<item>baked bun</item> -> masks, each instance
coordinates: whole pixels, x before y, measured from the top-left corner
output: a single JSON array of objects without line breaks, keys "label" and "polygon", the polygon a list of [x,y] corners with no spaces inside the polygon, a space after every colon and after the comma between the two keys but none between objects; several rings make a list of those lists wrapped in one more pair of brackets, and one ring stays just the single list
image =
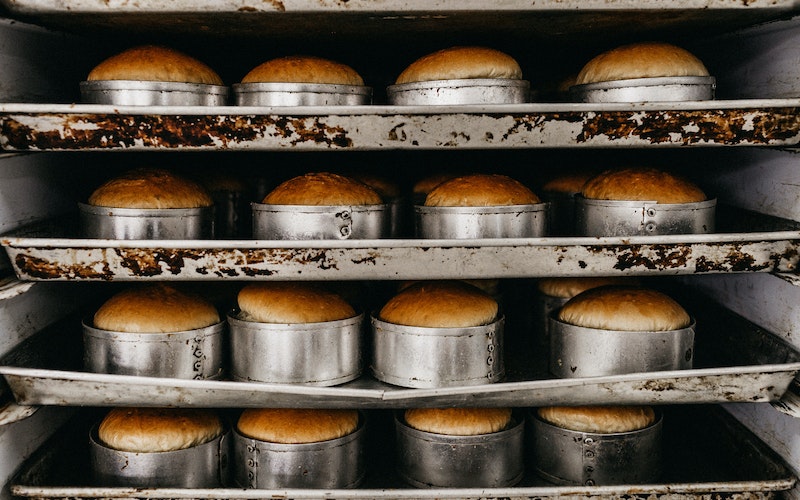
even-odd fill
[{"label": "baked bun", "polygon": [[425,81],[463,79],[522,79],[522,72],[520,66],[514,58],[500,51],[483,47],[451,47],[424,56],[409,65],[398,77],[395,83],[400,84]]},{"label": "baked bun", "polygon": [[117,293],[105,302],[94,315],[93,323],[96,328],[117,332],[140,333],[160,333],[186,331],[207,327],[219,323],[220,319],[217,309],[208,301],[198,296],[181,292],[165,284],[156,284],[134,288]]},{"label": "baked bun", "polygon": [[379,318],[383,321],[390,323],[409,326],[443,328],[459,328],[485,325],[494,322],[498,313],[498,303],[480,289],[461,281],[420,281],[406,288],[387,302],[379,313]]},{"label": "baked bun", "polygon": [[576,79],[577,85],[609,81],[641,78],[662,77],[708,76],[709,72],[701,61],[691,53],[682,48],[667,43],[651,42],[645,42],[621,46],[601,54],[589,61],[579,73]]},{"label": "baked bun", "polygon": [[352,178],[369,186],[377,192],[383,199],[387,201],[398,198],[401,194],[399,186],[395,183],[384,177],[372,174],[361,173],[357,173],[350,176]]},{"label": "baked bun", "polygon": [[303,83],[363,86],[364,82],[362,78],[357,72],[347,65],[317,57],[309,56],[289,56],[270,60],[259,65],[242,78],[242,83]]},{"label": "baked bun", "polygon": [[427,176],[417,181],[412,188],[412,192],[417,195],[422,194],[426,195],[441,183],[459,176],[458,174],[447,172],[449,173],[439,173]]},{"label": "baked bun", "polygon": [[539,198],[529,189],[521,183],[507,176],[494,174],[475,174],[451,179],[443,182],[430,191],[425,200],[425,206],[444,207],[458,206],[463,207],[478,207],[512,205],[525,205],[539,203]]},{"label": "baked bun", "polygon": [[282,183],[273,190],[264,198],[263,203],[278,205],[310,205],[317,206],[340,205],[377,205],[383,203],[381,197],[375,190],[363,183],[354,179],[333,173],[323,172],[319,173],[310,173],[290,179]]},{"label": "baked bun", "polygon": [[580,172],[561,175],[548,180],[541,188],[543,192],[549,192],[564,193],[573,195],[581,192],[584,185],[595,173],[585,172]]},{"label": "baked bun", "polygon": [[404,420],[412,428],[426,432],[448,435],[469,436],[493,433],[505,430],[511,421],[512,412],[510,408],[422,408],[405,410]]},{"label": "baked bun", "polygon": [[221,418],[213,410],[165,408],[114,408],[103,419],[98,429],[99,441],[106,446],[116,450],[135,453],[149,453],[175,451],[188,448],[212,441],[225,431]]},{"label": "baked bun", "polygon": [[651,201],[668,204],[690,203],[705,201],[707,198],[704,192],[694,184],[687,180],[670,173],[650,168],[627,168],[618,170],[608,170],[589,179],[584,185],[581,194],[588,199],[639,201]]},{"label": "baked bun", "polygon": [[158,46],[147,45],[129,49],[105,60],[95,67],[88,75],[87,80],[123,80],[169,82],[195,83],[213,85],[223,85],[221,78],[207,65],[185,54],[175,50]]},{"label": "baked bun", "polygon": [[614,433],[629,432],[643,429],[653,424],[656,419],[654,410],[648,406],[585,406],[581,407],[542,407],[536,411],[542,420],[558,427],[579,432],[600,433]]},{"label": "baked bun", "polygon": [[637,278],[626,277],[561,277],[557,278],[544,278],[539,280],[537,284],[538,291],[544,295],[551,297],[562,298],[571,298],[587,290],[607,285],[630,285],[635,286],[639,284]]},{"label": "baked bun", "polygon": [[356,316],[355,310],[340,296],[321,287],[309,283],[293,282],[262,282],[245,286],[238,294],[239,316],[240,320],[267,323],[311,323],[342,320]]},{"label": "baked bun", "polygon": [[166,170],[145,168],[140,168],[125,173],[104,183],[93,192],[88,200],[89,205],[118,208],[153,209],[198,208],[211,206],[213,202],[209,194],[200,184]]},{"label": "baked bun", "polygon": [[687,328],[691,323],[691,319],[685,310],[673,299],[658,291],[643,288],[622,286],[604,286],[585,291],[572,298],[559,310],[558,319],[568,324],[590,328],[620,331],[666,331]]},{"label": "baked bun", "polygon": [[240,433],[248,437],[262,441],[287,444],[298,444],[319,442],[339,438],[350,434],[358,428],[359,416],[357,410],[340,409],[336,410],[312,409],[247,409],[241,415],[238,421],[237,427]]}]

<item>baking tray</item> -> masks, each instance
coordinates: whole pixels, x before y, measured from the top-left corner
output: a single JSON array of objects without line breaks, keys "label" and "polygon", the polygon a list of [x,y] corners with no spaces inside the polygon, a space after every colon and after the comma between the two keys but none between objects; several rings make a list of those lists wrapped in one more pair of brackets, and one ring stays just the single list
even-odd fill
[{"label": "baking tray", "polygon": [[768,499],[794,487],[796,478],[776,454],[721,408],[708,406],[664,408],[664,456],[665,470],[659,483],[643,485],[594,486],[553,486],[528,471],[520,484],[514,487],[461,489],[453,488],[417,489],[402,483],[393,467],[392,411],[368,411],[367,475],[362,487],[352,490],[252,490],[233,488],[202,489],[101,487],[88,480],[88,447],[85,439],[92,421],[99,419],[100,411],[86,410],[62,429],[24,464],[20,472],[10,483],[10,493],[19,497],[47,499],[144,498],[252,499],[285,498],[396,499],[400,498],[439,499],[443,498],[476,499],[524,498],[577,500],[583,498],[629,499],[634,498],[665,499]]},{"label": "baking tray", "polygon": [[116,150],[135,151],[170,150],[195,151],[224,150],[268,151],[289,150],[402,150],[544,148],[564,147],[611,148],[714,146],[796,146],[800,140],[800,99],[768,99],[666,103],[581,103],[433,106],[377,106],[279,107],[170,107],[39,104],[0,104],[0,147],[8,151]]},{"label": "baking tray", "polygon": [[69,220],[60,220],[26,227],[0,238],[0,244],[5,247],[17,276],[22,280],[115,281],[171,280],[178,281],[241,280],[395,280],[465,278],[471,279],[611,275],[677,275],[731,272],[795,272],[800,260],[800,223],[757,214],[728,207],[719,207],[717,213],[718,233],[698,235],[672,235],[625,237],[552,237],[517,239],[446,240],[402,239],[323,241],[210,240],[114,240],[73,238],[78,229]]},{"label": "baking tray", "polygon": [[458,405],[481,406],[531,406],[565,404],[647,404],[757,402],[778,402],[800,369],[800,353],[777,337],[708,301],[675,292],[669,294],[689,301],[699,324],[695,347],[694,369],[585,378],[557,379],[547,373],[547,353],[534,348],[529,324],[525,318],[524,289],[531,283],[517,283],[516,302],[506,303],[507,330],[505,356],[508,377],[503,382],[478,386],[463,386],[427,389],[411,389],[384,384],[366,374],[352,382],[335,387],[320,387],[226,381],[184,380],[87,373],[81,369],[82,350],[78,318],[64,321],[41,331],[0,360],[0,369],[19,404],[32,405],[105,406],[270,407],[378,408],[436,407]]}]

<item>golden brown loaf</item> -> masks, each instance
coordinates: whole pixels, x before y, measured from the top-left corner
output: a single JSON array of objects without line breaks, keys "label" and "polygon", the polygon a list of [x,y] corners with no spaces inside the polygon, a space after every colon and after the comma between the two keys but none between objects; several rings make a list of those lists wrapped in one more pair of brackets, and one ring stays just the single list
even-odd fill
[{"label": "golden brown loaf", "polygon": [[389,201],[399,197],[401,193],[399,186],[395,183],[384,177],[378,175],[363,173],[358,173],[351,176],[352,178],[361,182],[373,188],[384,200]]},{"label": "golden brown loaf", "polygon": [[377,205],[383,203],[381,197],[374,189],[359,181],[334,173],[320,172],[322,173],[311,173],[289,179],[278,186],[264,198],[263,203],[278,205],[312,205],[316,206],[343,205]]},{"label": "golden brown loaf", "polygon": [[620,286],[604,286],[585,291],[572,298],[559,310],[558,317],[560,321],[582,327],[620,331],[665,331],[686,328],[691,324],[691,319],[684,309],[675,300],[660,292],[644,288]]},{"label": "golden brown loaf", "polygon": [[387,302],[379,313],[379,318],[385,322],[409,326],[443,328],[468,327],[490,324],[495,321],[498,311],[498,303],[480,289],[460,281],[420,281],[406,288]]},{"label": "golden brown loaf", "polygon": [[475,174],[451,179],[443,182],[430,191],[425,200],[425,206],[444,207],[458,206],[465,207],[477,207],[515,205],[523,205],[539,203],[539,198],[528,188],[521,183],[507,176],[494,174]]},{"label": "golden brown loaf", "polygon": [[669,204],[701,202],[707,199],[705,193],[690,181],[670,173],[650,168],[627,168],[618,170],[608,170],[588,180],[583,187],[582,194],[586,199],[611,200],[646,201]]},{"label": "golden brown loaf", "polygon": [[109,447],[116,450],[135,453],[149,453],[173,451],[184,449],[211,441],[223,433],[224,429],[222,421],[213,410],[165,408],[115,408],[108,413],[99,426],[98,431],[100,442]]},{"label": "golden brown loaf", "polygon": [[441,183],[459,176],[458,174],[447,172],[449,173],[439,173],[427,176],[419,180],[413,185],[412,192],[415,194],[424,194],[426,195],[437,186]]},{"label": "golden brown loaf", "polygon": [[88,199],[89,205],[118,208],[155,209],[195,208],[211,206],[213,202],[209,194],[202,186],[195,182],[166,170],[158,169],[141,168],[130,171],[106,182],[96,189]]},{"label": "golden brown loaf", "polygon": [[581,192],[584,185],[594,174],[587,172],[582,172],[578,173],[571,173],[555,177],[546,182],[542,187],[542,191],[547,192],[551,192],[571,194],[576,194]]},{"label": "golden brown loaf", "polygon": [[629,432],[646,428],[655,422],[655,412],[650,406],[585,406],[583,407],[542,407],[537,410],[539,417],[543,420],[555,426],[579,432],[602,433],[614,433]]},{"label": "golden brown loaf", "polygon": [[364,82],[361,76],[349,66],[334,61],[312,56],[288,56],[269,60],[254,68],[242,78],[242,83],[306,83],[363,86]]},{"label": "golden brown loaf", "polygon": [[544,278],[539,280],[537,284],[538,291],[549,297],[564,298],[571,298],[587,290],[598,287],[608,285],[629,285],[636,286],[639,282],[636,278],[628,277],[561,277],[557,278]]},{"label": "golden brown loaf", "polygon": [[164,47],[148,45],[132,48],[109,58],[99,64],[89,73],[87,80],[126,80],[193,83],[213,85],[223,85],[222,80],[212,69],[205,64],[181,52]]},{"label": "golden brown loaf", "polygon": [[701,76],[709,76],[708,71],[702,62],[696,57],[685,49],[667,43],[651,42],[645,42],[622,46],[598,55],[587,63],[579,73],[576,79],[577,85],[599,82],[640,78],[662,77]]},{"label": "golden brown loaf", "polygon": [[339,438],[350,434],[357,429],[359,420],[358,412],[354,410],[294,409],[248,409],[241,414],[237,425],[239,432],[248,437],[263,441],[288,444],[297,444],[319,442]]},{"label": "golden brown loaf", "polygon": [[185,331],[207,327],[220,322],[218,311],[210,302],[198,296],[181,292],[170,286],[163,284],[142,286],[119,292],[106,301],[94,315],[93,323],[96,328],[110,331],[136,333],[159,333]]},{"label": "golden brown loaf", "polygon": [[239,319],[250,321],[268,323],[310,323],[341,320],[353,317],[357,314],[352,307],[338,295],[314,284],[297,282],[263,282],[245,286],[238,294],[238,303],[240,311]]},{"label": "golden brown loaf", "polygon": [[404,418],[406,422],[410,427],[426,432],[448,435],[468,436],[493,433],[505,430],[511,421],[512,412],[510,408],[444,408],[440,409],[423,408],[406,410]]},{"label": "golden brown loaf", "polygon": [[451,47],[424,56],[409,65],[397,78],[395,84],[439,80],[491,78],[489,79],[522,79],[522,72],[516,60],[510,56],[498,50],[482,47]]}]

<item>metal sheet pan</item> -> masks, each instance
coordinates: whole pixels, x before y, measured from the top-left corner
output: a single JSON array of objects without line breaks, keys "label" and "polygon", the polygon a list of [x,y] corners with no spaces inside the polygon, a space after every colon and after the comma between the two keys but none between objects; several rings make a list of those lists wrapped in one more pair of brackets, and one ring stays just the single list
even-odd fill
[{"label": "metal sheet pan", "polygon": [[[645,485],[594,486],[556,486],[548,484],[529,471],[517,487],[460,489],[456,488],[417,489],[402,483],[393,468],[393,446],[372,446],[367,448],[369,468],[363,486],[353,490],[253,490],[233,488],[203,489],[101,487],[87,480],[86,438],[89,420],[98,416],[82,414],[44,446],[23,467],[19,474],[11,481],[10,492],[19,497],[49,499],[143,498],[252,499],[262,498],[419,499],[477,499],[524,498],[577,500],[587,498],[624,499],[630,497],[668,500],[683,499],[767,499],[794,486],[796,479],[776,454],[720,408],[700,406],[665,409],[664,434],[665,471],[660,481]],[[371,411],[368,443],[380,443],[391,430],[392,412]]]},{"label": "metal sheet pan", "polygon": [[291,108],[267,107],[133,107],[128,106],[9,104],[0,106],[0,147],[12,151],[111,150],[141,151],[154,150],[237,150],[260,151],[295,150],[428,150],[460,148],[483,149],[577,147],[610,147],[619,148],[697,146],[796,146],[800,140],[800,100],[795,99],[635,104],[625,103],[590,104],[576,103],[507,105],[421,106],[354,106]]},{"label": "metal sheet pan", "polygon": [[82,369],[79,321],[66,320],[37,334],[0,361],[0,373],[5,377],[18,403],[29,405],[243,407],[405,408],[460,405],[479,406],[535,406],[547,404],[650,404],[756,402],[778,402],[800,369],[800,353],[773,335],[709,302],[691,303],[697,311],[698,331],[695,348],[695,369],[585,378],[557,379],[547,373],[546,352],[538,351],[529,344],[530,337],[509,303],[508,318],[511,329],[505,353],[507,376],[503,382],[478,386],[462,386],[428,389],[411,389],[384,384],[368,375],[336,387],[252,383],[221,380],[184,380],[86,373]]}]

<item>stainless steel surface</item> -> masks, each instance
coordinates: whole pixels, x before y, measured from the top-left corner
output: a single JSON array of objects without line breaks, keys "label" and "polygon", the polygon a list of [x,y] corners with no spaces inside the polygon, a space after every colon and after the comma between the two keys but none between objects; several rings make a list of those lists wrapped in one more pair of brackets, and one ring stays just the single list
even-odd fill
[{"label": "stainless steel surface", "polygon": [[457,105],[472,104],[519,104],[528,102],[530,85],[528,81],[508,79],[477,79],[468,79],[440,80],[408,83],[388,86],[386,91],[389,104],[401,106]]},{"label": "stainless steel surface", "polygon": [[[367,463],[367,477],[359,489],[253,489],[231,488],[194,489],[156,488],[152,489],[104,487],[90,484],[84,478],[87,473],[82,460],[74,460],[75,450],[85,446],[85,433],[76,433],[71,425],[72,436],[61,433],[26,464],[11,486],[13,495],[46,499],[133,498],[179,498],[232,499],[292,498],[393,499],[500,499],[504,498],[569,500],[599,498],[622,500],[645,495],[652,500],[702,500],[710,497],[734,500],[765,499],[784,490],[791,489],[796,482],[795,477],[774,453],[750,434],[729,415],[711,408],[688,407],[691,411],[670,411],[669,422],[665,421],[665,451],[676,460],[665,462],[665,480],[645,485],[585,486],[556,486],[545,483],[530,473],[515,487],[442,488],[422,489],[410,488],[403,484],[392,469],[391,447]],[[367,435],[377,438],[381,433]]]},{"label": "stainless steel surface", "polygon": [[605,103],[610,102],[658,102],[711,100],[715,97],[716,81],[714,77],[687,77],[678,77],[638,78],[637,79],[619,80],[577,85],[570,88],[570,94],[573,99],[578,102]]},{"label": "stainless steel surface", "polygon": [[606,147],[625,148],[653,147],[764,146],[795,147],[800,140],[800,101],[796,98],[668,103],[559,103],[504,105],[418,106],[253,107],[136,107],[132,106],[11,104],[0,105],[0,146],[9,151],[72,150],[199,150],[296,151],[315,150],[429,150],[575,147],[580,148]]},{"label": "stainless steel surface", "polygon": [[578,194],[575,199],[576,223],[576,233],[589,236],[628,236],[713,233],[715,228],[716,199],[693,203],[673,204],[658,203],[653,201],[626,201],[587,199]]},{"label": "stainless steel surface", "polygon": [[236,380],[286,384],[303,384],[321,386],[338,385],[358,378],[362,371],[362,333],[364,314],[343,320],[301,324],[279,324],[245,321],[229,315],[228,320],[230,331],[231,359],[231,376]]},{"label": "stainless steel surface", "polygon": [[543,352],[550,352],[550,330],[551,324],[550,320],[551,315],[563,306],[570,298],[554,297],[546,295],[537,290],[534,295],[534,301],[532,305],[533,315],[533,333],[536,344]]},{"label": "stainless steel surface", "polygon": [[80,81],[80,89],[82,102],[92,104],[101,104],[127,106],[223,106],[227,103],[229,87],[193,83],[120,80]]},{"label": "stainless steel surface", "polygon": [[190,379],[217,379],[223,376],[226,342],[225,323],[221,322],[208,327],[186,331],[163,333],[136,333],[108,331],[90,326],[84,322],[82,326],[84,351],[84,368],[89,372],[150,377],[158,377]]},{"label": "stainless steel surface", "polygon": [[654,371],[666,371],[690,369],[693,363],[694,351],[695,323],[683,329],[663,331],[621,331],[581,327],[559,321],[551,316],[548,330],[550,337],[550,357],[549,364],[551,373],[561,378],[588,377]]},{"label": "stainless steel surface", "polygon": [[415,327],[384,322],[373,316],[371,320],[372,328],[372,347],[371,370],[374,377],[381,381],[398,386],[417,388],[431,388],[490,384],[502,380],[505,375],[505,367],[503,345],[503,329],[505,320],[502,316],[491,324],[473,327],[447,328]]},{"label": "stainless steel surface", "polygon": [[388,205],[360,205],[323,206],[301,205],[280,205],[257,203],[252,203],[253,217],[253,234],[256,239],[275,240],[310,240],[325,239],[334,240],[357,239],[376,239],[388,237],[390,229],[390,215]]},{"label": "stainless steel surface", "polygon": [[551,483],[562,485],[584,485],[589,486],[623,484],[653,484],[660,482],[663,467],[662,450],[662,436],[663,416],[658,412],[656,422],[641,430],[608,434],[576,431],[558,427],[540,419],[535,410],[531,410],[527,418],[528,425],[527,434],[530,460],[537,473]]},{"label": "stainless steel surface", "polygon": [[236,105],[243,106],[320,106],[367,105],[371,103],[372,95],[372,88],[364,86],[324,84],[294,83],[239,83],[232,85]]},{"label": "stainless steel surface", "polygon": [[97,435],[97,429],[93,428],[88,435],[90,462],[93,479],[98,485],[107,486],[161,488],[212,488],[225,486],[224,480],[228,465],[230,431],[206,443],[175,451],[146,453],[127,452],[113,449],[101,443]]},{"label": "stainless steel surface", "polygon": [[467,436],[445,435],[422,431],[409,427],[399,412],[395,417],[396,461],[397,473],[405,481],[413,486],[425,488],[493,488],[513,486],[522,480],[524,473],[524,420],[515,418],[508,428],[494,433]]},{"label": "stainless steel surface", "polygon": [[514,205],[483,207],[444,207],[414,206],[416,234],[420,237],[427,239],[473,239],[496,238],[527,238],[544,236],[548,231],[548,217],[549,205],[544,203],[525,205]]},{"label": "stainless steel surface", "polygon": [[140,240],[167,239],[178,240],[212,238],[214,234],[214,207],[208,207],[177,209],[137,209],[93,206],[78,202],[81,232],[85,237],[103,239],[121,239]]},{"label": "stainless steel surface", "polygon": [[250,438],[235,431],[233,439],[233,471],[234,481],[239,487],[255,489],[328,489],[357,488],[362,482],[366,472],[367,464],[365,454],[365,415],[361,413],[357,430],[342,437],[320,442],[296,444],[273,443]]}]

